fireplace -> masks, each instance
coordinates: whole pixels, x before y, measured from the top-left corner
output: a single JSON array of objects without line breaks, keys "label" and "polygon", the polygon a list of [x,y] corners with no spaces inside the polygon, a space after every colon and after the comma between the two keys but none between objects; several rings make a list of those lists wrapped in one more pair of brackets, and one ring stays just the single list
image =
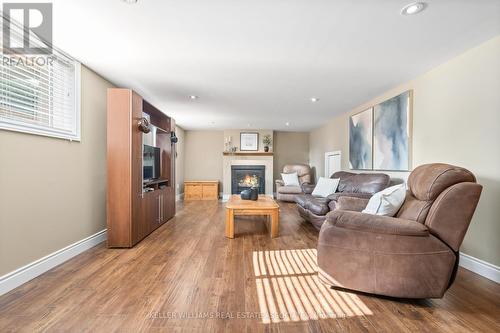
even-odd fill
[{"label": "fireplace", "polygon": [[249,189],[253,184],[258,183],[257,187],[259,188],[259,194],[265,194],[265,165],[232,165],[231,168],[231,194],[240,194],[242,190]]}]

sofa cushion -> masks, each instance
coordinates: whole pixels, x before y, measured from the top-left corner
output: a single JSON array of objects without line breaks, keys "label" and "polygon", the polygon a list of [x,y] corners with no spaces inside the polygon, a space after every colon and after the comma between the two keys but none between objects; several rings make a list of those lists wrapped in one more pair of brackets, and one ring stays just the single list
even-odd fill
[{"label": "sofa cushion", "polygon": [[428,236],[429,234],[428,228],[424,225],[415,221],[407,220],[386,216],[366,214],[358,212],[338,210],[327,215],[327,219],[329,223],[338,227],[361,231],[374,233],[407,236]]},{"label": "sofa cushion", "polygon": [[364,193],[373,194],[382,190],[388,186],[390,181],[390,177],[388,175],[380,173],[363,173],[357,174],[349,172],[344,171],[340,171],[333,174],[330,178],[340,178],[340,180],[338,188],[338,192],[360,193]]},{"label": "sofa cushion", "polygon": [[311,183],[311,169],[308,165],[300,164],[296,164],[292,165],[285,165],[283,169],[283,173],[291,173],[296,172],[298,176],[300,185],[301,184],[306,183]]},{"label": "sofa cushion", "polygon": [[306,204],[311,196],[310,194],[303,194],[305,195],[300,195],[296,196],[296,203],[301,206],[301,207],[306,208]]},{"label": "sofa cushion", "polygon": [[363,193],[349,193],[337,192],[332,194],[327,197],[330,200],[335,201],[339,199],[341,197],[347,196],[350,197],[355,197],[359,198],[370,199],[372,195],[373,194]]},{"label": "sofa cushion", "polygon": [[395,216],[398,211],[403,203],[405,199],[406,189],[404,184],[400,184],[385,189],[381,191],[376,193],[370,198],[368,203],[366,207],[362,212],[368,214],[380,215],[385,216]]},{"label": "sofa cushion", "polygon": [[338,178],[334,179],[322,177],[320,177],[312,193],[313,196],[326,197],[336,192],[338,185],[340,179]]},{"label": "sofa cushion", "polygon": [[302,192],[302,188],[299,186],[294,186],[288,185],[290,186],[283,186],[279,187],[277,191],[278,193],[287,194],[301,194]]},{"label": "sofa cushion", "polygon": [[329,211],[328,203],[328,199],[324,198],[313,198],[313,200],[309,201],[308,207],[307,207],[313,214],[320,215],[326,215]]},{"label": "sofa cushion", "polygon": [[[335,205],[334,209],[360,212],[364,209],[365,209],[369,201],[369,199],[355,197],[343,196],[344,197],[339,197]],[[329,206],[331,209],[331,203],[334,201],[330,201]]]},{"label": "sofa cushion", "polygon": [[368,199],[372,196],[371,194],[363,193],[344,193],[338,192],[326,197],[330,200],[328,204],[329,206],[330,211],[337,209],[337,201],[342,197],[350,197],[357,198]]},{"label": "sofa cushion", "polygon": [[475,183],[475,177],[471,172],[463,168],[441,163],[429,164],[419,166],[412,171],[408,179],[409,192],[407,192],[406,199],[399,211],[397,217],[405,219],[417,221],[424,224],[429,210],[437,196],[447,188],[462,182],[470,182]]},{"label": "sofa cushion", "polygon": [[412,195],[410,191],[407,191],[406,197],[404,202],[397,214],[398,218],[417,221],[417,222],[424,223],[427,216],[429,210],[433,202],[432,200],[427,201],[419,200]]},{"label": "sofa cushion", "polygon": [[281,175],[285,186],[300,186],[300,185],[297,173],[295,172],[291,173],[282,173]]},{"label": "sofa cushion", "polygon": [[476,180],[473,174],[469,171],[463,168],[441,163],[433,163],[419,166],[412,171],[408,179],[409,188],[412,195],[419,200],[424,201],[435,200],[439,194],[452,185],[463,182],[475,182]]},{"label": "sofa cushion", "polygon": [[306,194],[311,194],[313,191],[315,187],[315,185],[307,183],[304,183],[300,186],[302,187],[302,191]]},{"label": "sofa cushion", "polygon": [[330,199],[318,197],[314,197],[311,195],[305,194],[307,195],[301,195],[296,197],[296,201],[301,207],[310,211],[316,215],[326,215],[329,211],[328,203]]}]

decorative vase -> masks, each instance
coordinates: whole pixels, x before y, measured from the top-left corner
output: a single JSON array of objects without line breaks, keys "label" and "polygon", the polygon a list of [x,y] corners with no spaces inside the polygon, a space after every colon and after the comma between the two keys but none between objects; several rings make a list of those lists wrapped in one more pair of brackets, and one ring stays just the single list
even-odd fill
[{"label": "decorative vase", "polygon": [[265,152],[269,152],[269,146],[264,146],[264,150]]},{"label": "decorative vase", "polygon": [[243,190],[240,194],[242,200],[251,200],[251,189],[247,189]]},{"label": "decorative vase", "polygon": [[255,187],[252,187],[250,190],[250,200],[257,201],[258,199],[258,197],[259,189]]}]

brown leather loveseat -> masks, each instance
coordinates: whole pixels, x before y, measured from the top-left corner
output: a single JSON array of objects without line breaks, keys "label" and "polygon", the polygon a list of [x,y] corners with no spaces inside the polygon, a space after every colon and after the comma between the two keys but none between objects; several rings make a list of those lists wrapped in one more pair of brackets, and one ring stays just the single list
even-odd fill
[{"label": "brown leather loveseat", "polygon": [[360,202],[368,203],[366,199],[357,199],[349,198],[340,200],[341,209],[330,213],[319,234],[318,249],[319,278],[325,283],[333,286],[370,293],[402,298],[440,298],[451,285],[456,275],[459,257],[459,250],[480,197],[482,186],[476,183],[475,176],[466,169],[446,164],[427,164],[415,168],[408,178],[408,190],[404,203],[395,217],[389,217],[366,214],[346,209],[360,210]]},{"label": "brown leather loveseat", "polygon": [[310,222],[316,229],[320,229],[328,213],[336,208],[337,202],[340,197],[353,197],[369,199],[373,194],[384,189],[389,185],[390,179],[389,175],[378,173],[362,173],[358,174],[344,171],[335,172],[330,178],[340,178],[337,192],[325,198],[311,196],[315,185],[307,185],[301,186],[306,194],[295,197],[299,213],[304,219]]}]

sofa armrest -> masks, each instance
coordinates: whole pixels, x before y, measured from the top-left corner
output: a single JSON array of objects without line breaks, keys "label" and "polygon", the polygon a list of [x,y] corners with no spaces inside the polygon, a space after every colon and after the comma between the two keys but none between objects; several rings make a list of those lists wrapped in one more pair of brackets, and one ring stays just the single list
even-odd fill
[{"label": "sofa armrest", "polygon": [[335,209],[347,211],[353,211],[360,212],[364,209],[365,209],[369,201],[369,199],[363,198],[344,196],[340,196],[342,197],[339,197],[336,204]]},{"label": "sofa armrest", "polygon": [[313,191],[316,185],[308,183],[304,183],[302,184],[301,185],[302,191],[306,194],[311,194]]},{"label": "sofa armrest", "polygon": [[329,213],[326,218],[327,223],[336,227],[360,231],[382,234],[387,234],[405,236],[428,236],[429,232],[426,226],[418,222],[414,221],[397,218],[347,211],[337,210]]},{"label": "sofa armrest", "polygon": [[360,198],[369,199],[373,196],[372,194],[364,193],[344,192],[337,192],[332,194],[327,197],[329,200],[333,200],[337,201],[340,197],[349,197]]},{"label": "sofa armrest", "polygon": [[280,185],[278,186],[284,186],[284,181],[279,179],[277,180],[275,180],[275,181],[276,186]]}]

